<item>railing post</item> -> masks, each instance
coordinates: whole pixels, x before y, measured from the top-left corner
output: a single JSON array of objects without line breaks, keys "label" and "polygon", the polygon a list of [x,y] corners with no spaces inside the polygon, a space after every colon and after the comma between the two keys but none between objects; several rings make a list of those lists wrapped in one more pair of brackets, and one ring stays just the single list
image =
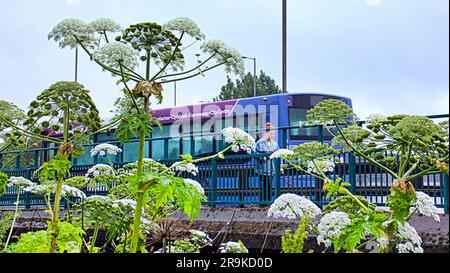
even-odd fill
[{"label": "railing post", "polygon": [[4,168],[3,167],[3,154],[0,154],[0,169]]},{"label": "railing post", "polygon": [[[29,209],[31,207],[30,200],[30,192],[26,191],[28,192],[25,192],[25,209]],[[32,169],[28,169],[27,172],[27,177],[28,175],[27,179],[32,180]],[[19,201],[20,203],[20,200]]]},{"label": "railing post", "polygon": [[213,202],[213,205],[214,207],[217,202],[217,163],[217,159],[213,158],[215,159],[212,159],[212,165],[211,172],[212,170],[211,177],[211,198],[211,202]]},{"label": "railing post", "polygon": [[444,210],[447,215],[449,212],[449,185],[448,174],[446,173],[443,174],[444,193]]},{"label": "railing post", "polygon": [[281,188],[280,184],[281,174],[281,160],[278,158],[276,158],[274,163],[275,167],[275,178],[274,176],[275,182],[275,199],[279,197],[281,194]]},{"label": "railing post", "polygon": [[356,194],[356,160],[354,152],[352,150],[349,155],[349,182],[351,186],[350,187],[350,191],[352,194]]}]

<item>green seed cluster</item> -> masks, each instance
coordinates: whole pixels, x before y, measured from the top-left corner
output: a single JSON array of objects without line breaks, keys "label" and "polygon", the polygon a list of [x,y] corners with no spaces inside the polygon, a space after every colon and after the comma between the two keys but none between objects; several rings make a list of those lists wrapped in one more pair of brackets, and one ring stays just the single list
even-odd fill
[{"label": "green seed cluster", "polygon": [[[173,51],[179,42],[178,37],[168,30],[164,30],[162,26],[156,23],[147,22],[149,23],[141,23],[132,25],[124,31],[122,36],[117,36],[116,41],[130,44],[134,49],[148,53],[150,53],[150,57],[157,61],[161,61],[165,63],[169,63]],[[178,48],[175,52],[174,56],[172,60],[183,60],[184,57],[180,48]],[[147,54],[141,57],[141,61],[147,61],[148,56]]]},{"label": "green seed cluster", "polygon": [[[99,115],[99,113],[87,90],[81,84],[74,82],[58,82],[42,92],[36,99],[30,103],[28,114],[28,118],[24,123],[25,126],[35,124],[39,119],[46,118],[48,119],[43,121],[34,128],[34,133],[41,133],[43,129],[50,128],[54,131],[59,131],[61,128],[64,121],[63,112],[68,111],[70,121],[82,124],[85,126],[95,130],[100,128],[101,121]],[[69,130],[73,129],[73,125],[72,122],[69,126]]]}]

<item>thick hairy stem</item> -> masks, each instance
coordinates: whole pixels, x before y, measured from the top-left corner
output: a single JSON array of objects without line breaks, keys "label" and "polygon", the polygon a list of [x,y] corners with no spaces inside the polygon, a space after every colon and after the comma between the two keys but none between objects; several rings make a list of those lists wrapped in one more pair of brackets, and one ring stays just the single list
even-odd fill
[{"label": "thick hairy stem", "polygon": [[[137,202],[135,211],[133,227],[133,231],[131,243],[130,253],[136,253],[137,247],[140,231],[140,226],[145,193],[143,189],[144,185],[142,182],[139,182],[138,187],[138,191],[136,197],[136,202]],[[139,143],[138,162],[137,179],[140,179],[143,173],[143,165],[145,142],[145,132],[143,128],[141,128],[139,134]],[[147,53],[147,59],[146,80],[149,81],[150,77],[151,52],[149,50]],[[149,104],[150,102],[148,96],[144,100],[144,113],[148,113]]]},{"label": "thick hairy stem", "polygon": [[57,245],[56,241],[59,233],[59,228],[58,224],[59,216],[60,202],[61,196],[61,192],[63,181],[63,174],[59,173],[58,176],[57,188],[56,188],[54,205],[53,212],[53,216],[51,222],[52,231],[51,236],[51,253],[56,253]]},{"label": "thick hairy stem", "polygon": [[19,188],[15,205],[15,212],[12,224],[6,241],[4,249],[6,249],[9,243],[10,239],[11,238],[15,223],[18,216],[18,209],[20,201],[20,191],[21,189]]},{"label": "thick hairy stem", "polygon": [[98,235],[99,229],[100,227],[99,222],[97,219],[95,226],[93,236],[92,238],[90,247],[89,252],[92,253],[93,253],[93,252]]},{"label": "thick hairy stem", "polygon": [[137,251],[138,242],[139,238],[140,230],[140,226],[142,214],[142,210],[144,202],[144,192],[138,192],[137,195],[137,200],[136,207],[134,215],[133,232],[132,236],[131,243],[130,253],[136,253]]}]

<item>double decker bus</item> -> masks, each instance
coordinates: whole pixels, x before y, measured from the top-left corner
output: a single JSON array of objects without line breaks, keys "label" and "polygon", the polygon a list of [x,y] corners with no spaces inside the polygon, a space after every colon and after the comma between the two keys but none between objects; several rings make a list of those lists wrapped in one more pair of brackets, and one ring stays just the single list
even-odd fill
[{"label": "double decker bus", "polygon": [[[152,115],[159,120],[162,125],[162,131],[155,126],[152,137],[145,142],[145,157],[151,158],[155,160],[167,160],[178,159],[180,155],[189,153],[194,156],[202,156],[215,153],[224,148],[221,132],[225,127],[236,127],[248,132],[258,140],[264,135],[266,125],[269,121],[277,132],[276,141],[283,147],[298,145],[305,142],[321,139],[325,141],[331,140],[331,136],[326,129],[320,132],[318,127],[304,128],[299,127],[306,119],[307,111],[322,101],[332,99],[341,100],[352,108],[352,102],[350,98],[335,95],[304,92],[278,94],[274,95],[199,104],[152,110]],[[118,162],[133,162],[137,159],[138,144],[136,140],[123,144],[123,153],[114,160]],[[97,143],[112,143],[116,141],[114,129],[112,131],[95,135],[92,142]],[[76,160],[76,165],[90,164],[94,163],[89,154],[89,147],[86,148],[86,154]],[[276,130],[283,127],[285,130]]]}]

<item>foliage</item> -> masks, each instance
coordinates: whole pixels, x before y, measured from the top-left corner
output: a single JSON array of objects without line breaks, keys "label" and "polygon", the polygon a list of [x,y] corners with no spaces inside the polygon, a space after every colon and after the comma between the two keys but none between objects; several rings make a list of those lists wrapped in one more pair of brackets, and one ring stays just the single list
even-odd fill
[{"label": "foliage", "polygon": [[58,176],[64,176],[68,175],[71,167],[71,161],[67,159],[68,158],[60,154],[56,154],[58,155],[50,161],[44,163],[36,172],[38,174],[41,181],[54,180],[58,178]]},{"label": "foliage", "polygon": [[122,122],[117,129],[116,133],[116,137],[123,143],[130,140],[132,136],[138,137],[140,132],[143,132],[145,136],[150,137],[153,130],[152,123],[156,124],[161,127],[160,121],[146,113],[123,113],[121,116]]},{"label": "foliage", "polygon": [[15,214],[13,213],[2,213],[0,219],[0,248],[3,248],[4,245],[7,237],[7,233],[11,228]]},{"label": "foliage", "polygon": [[7,186],[8,180],[8,176],[2,172],[0,172],[0,197],[5,191]]},{"label": "foliage", "polygon": [[[51,248],[51,237],[52,233],[50,227],[49,229],[40,231],[21,234],[17,242],[9,247],[8,251],[15,253],[48,253]],[[82,236],[86,233],[80,228],[75,227],[68,222],[58,222],[59,231],[57,241],[57,253],[80,253],[83,242]]]},{"label": "foliage", "polygon": [[[221,87],[221,92],[218,97],[214,98],[214,101],[221,101],[253,97],[254,95],[254,90],[253,73],[248,73],[241,79],[237,79],[235,84],[228,75],[227,77],[227,84]],[[277,94],[282,93],[281,89],[271,77],[262,71],[260,71],[260,76],[256,76],[256,92],[257,96],[264,96]]]},{"label": "foliage", "polygon": [[285,253],[303,253],[305,240],[308,238],[308,234],[307,230],[308,226],[308,222],[310,221],[310,218],[306,217],[301,219],[297,230],[295,234],[291,234],[291,232],[289,229],[286,233],[282,238],[282,252]]}]

